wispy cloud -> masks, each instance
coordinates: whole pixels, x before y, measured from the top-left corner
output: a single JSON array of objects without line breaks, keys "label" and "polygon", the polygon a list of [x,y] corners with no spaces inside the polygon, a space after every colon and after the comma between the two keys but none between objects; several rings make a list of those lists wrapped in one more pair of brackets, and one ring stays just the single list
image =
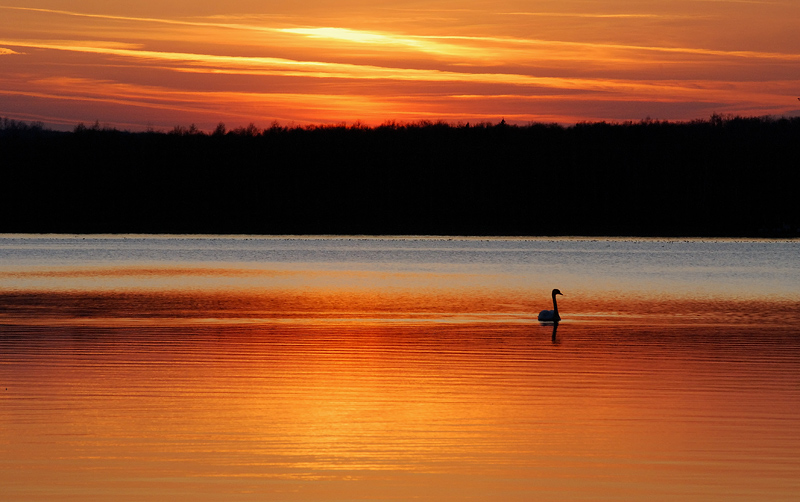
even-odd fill
[{"label": "wispy cloud", "polygon": [[150,61],[170,62],[179,65],[170,68],[176,71],[200,73],[251,75],[269,75],[318,78],[444,82],[467,82],[491,84],[508,84],[565,87],[576,80],[505,73],[460,72],[431,69],[401,68],[316,61],[301,61],[282,58],[235,56],[144,50],[128,44],[74,41],[28,41],[0,40],[0,44],[12,46],[114,56]]},{"label": "wispy cloud", "polygon": [[545,17],[572,18],[597,19],[686,19],[692,17],[687,15],[679,14],[636,13],[596,13],[574,12],[504,12],[498,14],[505,16]]},{"label": "wispy cloud", "polygon": [[401,47],[405,49],[435,54],[464,57],[470,56],[474,57],[476,53],[474,48],[445,44],[438,42],[432,37],[413,36],[381,32],[375,32],[336,27],[303,27],[299,28],[284,28],[277,30],[283,33],[288,33],[305,36],[311,39],[321,39],[383,47]]},{"label": "wispy cloud", "polygon": [[167,87],[120,83],[104,80],[59,77],[34,80],[28,84],[26,89],[4,89],[5,85],[0,85],[0,95],[32,98],[42,100],[74,103],[78,106],[101,105],[181,114],[203,120],[234,120],[238,122],[250,122],[265,118],[320,122],[320,113],[374,121],[382,121],[389,117],[400,118],[406,115],[419,118],[420,110],[425,114],[426,105],[409,108],[409,103],[397,95],[385,96],[364,94],[218,91],[198,91],[178,90]]},{"label": "wispy cloud", "polygon": [[[454,119],[492,117],[494,113],[522,121],[559,117],[605,118],[623,116],[635,109],[644,115],[659,116],[652,109],[673,109],[676,117],[716,111],[792,109],[781,104],[800,82],[800,43],[720,43],[720,34],[727,34],[726,13],[709,8],[690,17],[718,36],[683,36],[685,11],[663,7],[656,13],[612,2],[596,12],[596,2],[569,4],[575,12],[525,12],[515,8],[499,13],[480,2],[465,0],[464,8],[454,9],[435,2],[425,7],[359,7],[356,16],[344,11],[322,17],[287,5],[280,13],[248,10],[252,5],[230,0],[232,7],[216,6],[213,15],[192,17],[167,16],[154,7],[147,16],[126,15],[137,10],[112,6],[92,13],[63,9],[0,6],[0,13],[10,19],[0,43],[0,56],[5,56],[0,95],[0,113],[52,115],[52,111],[33,109],[58,100],[59,105],[130,112],[132,116],[224,116],[247,122],[247,116],[316,121],[341,119],[432,118]],[[637,30],[619,30],[624,25]]]},{"label": "wispy cloud", "polygon": [[[401,47],[408,50],[474,60],[503,57],[505,47],[525,46],[568,49],[576,52],[570,59],[580,59],[580,50],[587,49],[696,55],[723,57],[793,61],[800,61],[800,54],[746,50],[725,50],[702,47],[688,47],[665,45],[643,45],[515,37],[509,36],[481,36],[426,34],[415,35],[380,31],[361,30],[346,27],[322,26],[280,27],[228,22],[91,14],[63,10],[0,6],[0,9],[20,10],[94,19],[116,20],[204,28],[211,28],[268,34],[289,34],[308,39],[329,40],[373,46],[377,49],[388,46]],[[678,18],[687,16],[674,14],[622,13],[607,14],[551,12],[509,12],[501,15],[603,18]],[[728,0],[706,0],[711,1],[732,1]]]},{"label": "wispy cloud", "polygon": [[[493,49],[474,45],[466,47],[440,43],[436,41],[453,41],[518,45],[582,48],[599,48],[619,50],[693,54],[741,58],[800,60],[800,54],[741,50],[723,50],[700,47],[692,47],[583,42],[553,39],[487,36],[441,35],[417,35],[353,29],[345,27],[317,26],[293,27],[272,27],[241,23],[94,14],[83,13],[63,10],[0,6],[0,9],[8,9],[46,13],[77,17],[208,28],[221,28],[229,30],[248,31],[275,34],[292,34],[312,39],[325,39],[379,46],[399,46],[423,52],[470,57]],[[655,18],[668,19],[694,17],[680,14],[615,13],[524,12],[508,12],[500,15],[600,18]],[[722,2],[748,0],[704,0]],[[754,3],[770,3],[766,2],[749,2]]]},{"label": "wispy cloud", "polygon": [[[603,99],[602,95],[616,99],[619,95],[650,100],[703,99],[718,98],[730,92],[741,92],[741,85],[731,91],[701,81],[645,80],[593,78],[541,77],[521,74],[503,73],[461,72],[437,70],[398,68],[311,61],[299,61],[277,58],[229,56],[140,50],[118,43],[104,44],[100,43],[86,44],[79,42],[22,42],[10,40],[0,40],[0,44],[13,46],[97,54],[177,64],[161,68],[181,72],[216,74],[298,77],[321,79],[378,80],[442,83],[467,83],[554,89],[562,91],[580,91],[584,93],[595,93],[591,99]],[[159,95],[171,100],[170,93],[162,90]],[[118,89],[113,95],[120,96]]]},{"label": "wispy cloud", "polygon": [[109,15],[110,14],[95,14],[64,10],[24,7],[0,6],[0,9],[35,12],[46,14],[51,14],[82,18],[121,21],[128,21],[140,23],[151,23],[169,25],[222,28],[243,29],[254,31],[274,31],[273,29],[250,25],[204,21],[163,18]]}]

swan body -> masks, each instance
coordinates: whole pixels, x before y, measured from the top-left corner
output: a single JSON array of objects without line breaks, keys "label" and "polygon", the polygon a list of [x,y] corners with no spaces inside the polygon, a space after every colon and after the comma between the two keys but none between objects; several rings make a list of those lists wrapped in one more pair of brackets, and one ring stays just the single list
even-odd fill
[{"label": "swan body", "polygon": [[557,289],[553,289],[552,292],[553,310],[543,310],[539,313],[538,318],[539,321],[546,321],[559,322],[561,319],[558,312],[558,308],[556,299],[556,295],[564,295]]}]

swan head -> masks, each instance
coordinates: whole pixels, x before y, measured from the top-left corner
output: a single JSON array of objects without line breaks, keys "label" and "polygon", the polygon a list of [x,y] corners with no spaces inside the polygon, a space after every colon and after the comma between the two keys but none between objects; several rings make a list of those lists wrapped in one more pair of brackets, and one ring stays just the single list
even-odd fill
[{"label": "swan head", "polygon": [[563,295],[560,291],[559,289],[553,289],[552,294],[553,297],[557,295]]}]

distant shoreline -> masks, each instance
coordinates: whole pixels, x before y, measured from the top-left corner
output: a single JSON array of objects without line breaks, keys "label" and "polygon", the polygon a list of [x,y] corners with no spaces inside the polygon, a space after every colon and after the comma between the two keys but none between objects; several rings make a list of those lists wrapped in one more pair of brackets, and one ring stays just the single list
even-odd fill
[{"label": "distant shoreline", "polygon": [[0,239],[82,239],[109,240],[164,239],[205,240],[221,239],[240,240],[304,240],[379,241],[383,240],[416,241],[535,241],[548,242],[552,241],[629,242],[659,242],[663,243],[696,242],[765,243],[800,242],[800,237],[685,237],[678,236],[668,237],[610,236],[504,236],[482,235],[465,236],[459,235],[396,235],[298,234],[290,235],[268,234],[170,234],[118,233],[89,234],[85,233],[0,233]]},{"label": "distant shoreline", "polygon": [[135,133],[79,125],[72,133],[51,131],[38,126],[3,119],[0,129],[0,155],[5,192],[0,201],[0,233],[236,235],[510,237],[800,238],[800,118],[713,117],[709,120],[676,123],[645,120],[620,124],[588,123],[567,127],[551,124],[510,125],[504,124],[451,125],[444,123],[387,124],[379,127],[345,126],[272,127],[262,130],[253,126],[228,131],[221,125],[213,134],[179,127],[168,133]]}]

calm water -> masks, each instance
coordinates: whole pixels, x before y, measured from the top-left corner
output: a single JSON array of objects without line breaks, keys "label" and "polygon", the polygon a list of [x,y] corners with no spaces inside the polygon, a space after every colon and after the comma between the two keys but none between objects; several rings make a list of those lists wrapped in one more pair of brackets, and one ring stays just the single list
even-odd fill
[{"label": "calm water", "polygon": [[[472,500],[483,501],[796,500],[800,491],[800,242],[541,239],[407,239],[5,236],[0,236],[0,500],[227,500],[238,501]],[[549,291],[559,287],[562,321],[557,328],[536,322],[536,312],[551,306]]]}]

